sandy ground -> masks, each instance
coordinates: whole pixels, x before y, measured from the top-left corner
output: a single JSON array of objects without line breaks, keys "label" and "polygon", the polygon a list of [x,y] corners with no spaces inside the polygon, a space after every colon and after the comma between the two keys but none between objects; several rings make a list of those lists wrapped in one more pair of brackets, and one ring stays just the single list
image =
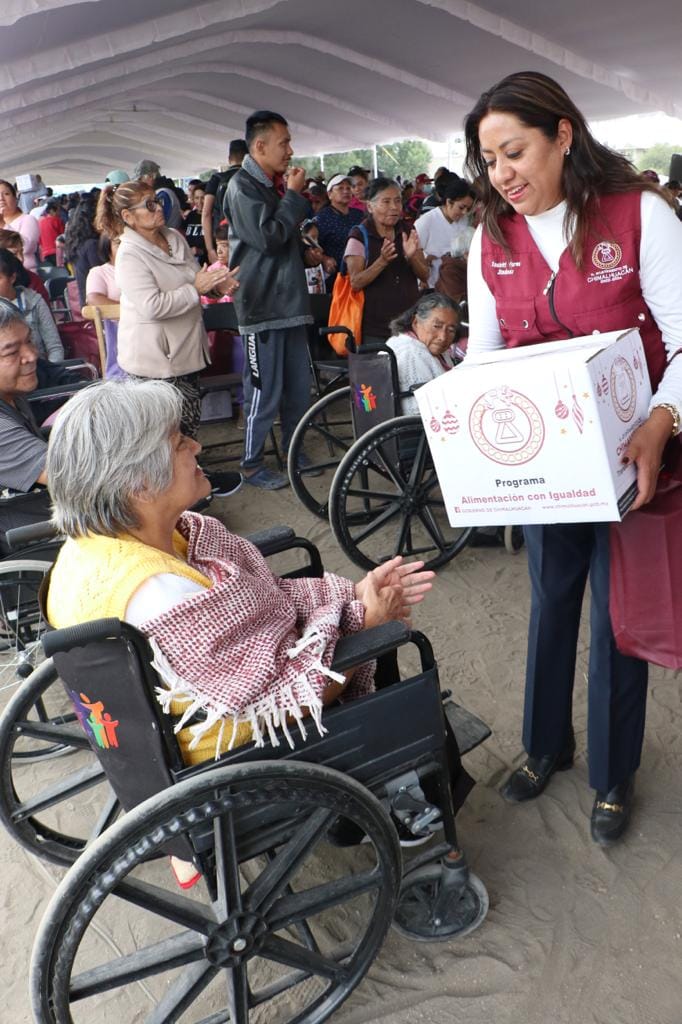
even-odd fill
[{"label": "sandy ground", "polygon": [[[363,984],[333,1018],[346,1024],[386,1021],[392,1024],[638,1024],[682,1024],[682,702],[679,678],[673,673],[653,668],[643,764],[638,776],[635,814],[626,841],[606,853],[589,839],[589,815],[594,794],[588,788],[585,749],[585,638],[580,653],[574,710],[578,752],[574,770],[557,775],[542,798],[526,806],[509,806],[497,792],[505,774],[523,758],[519,742],[528,593],[524,553],[512,557],[502,549],[467,549],[443,571],[416,620],[435,646],[443,685],[453,690],[457,700],[489,722],[493,737],[467,757],[467,767],[478,782],[457,821],[471,865],[490,891],[490,914],[478,932],[464,940],[441,944],[411,943],[392,931]],[[1,833],[0,838],[3,1002],[0,1021],[15,1024],[32,1020],[27,997],[29,956],[36,927],[62,871],[37,861]],[[289,491],[261,495],[246,487],[237,496],[216,503],[215,510],[233,530],[244,533],[276,523],[288,523],[320,545],[327,568],[358,578],[360,573],[339,550],[326,524],[311,517]],[[128,910],[118,903],[107,926],[123,927]],[[94,1019],[123,1021],[110,1001]],[[129,1019],[143,1021],[147,1004]]]}]

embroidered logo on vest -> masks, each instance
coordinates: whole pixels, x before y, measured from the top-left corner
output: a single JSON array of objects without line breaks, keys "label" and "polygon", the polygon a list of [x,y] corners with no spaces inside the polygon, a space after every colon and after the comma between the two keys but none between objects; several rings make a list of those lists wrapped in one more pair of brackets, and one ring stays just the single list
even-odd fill
[{"label": "embroidered logo on vest", "polygon": [[623,356],[618,356],[614,361],[610,373],[611,397],[614,410],[622,422],[628,422],[633,417],[637,403],[637,385],[635,375],[630,365]]},{"label": "embroidered logo on vest", "polygon": [[543,419],[535,404],[523,394],[506,386],[502,386],[490,390],[481,395],[472,407],[469,420],[470,434],[477,448],[490,460],[505,465],[518,465],[531,461],[543,446],[545,433]]},{"label": "embroidered logo on vest", "polygon": [[595,246],[592,253],[592,261],[594,266],[599,270],[611,270],[618,266],[622,258],[622,250],[618,243],[609,241],[602,241]]},{"label": "embroidered logo on vest", "polygon": [[586,280],[588,284],[608,284],[617,282],[629,275],[634,273],[634,269],[629,263],[623,263],[623,252],[621,246],[616,241],[600,241],[594,248],[592,252],[591,261],[596,270],[588,275]]}]

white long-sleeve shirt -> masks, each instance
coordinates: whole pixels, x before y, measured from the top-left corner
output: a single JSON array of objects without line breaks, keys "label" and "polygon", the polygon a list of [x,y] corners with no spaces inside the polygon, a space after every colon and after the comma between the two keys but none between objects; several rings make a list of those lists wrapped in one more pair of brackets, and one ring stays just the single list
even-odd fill
[{"label": "white long-sleeve shirt", "polygon": [[[643,297],[660,329],[669,360],[682,346],[682,223],[664,201],[653,193],[643,192],[641,196],[640,282]],[[469,252],[468,276],[469,339],[466,359],[475,361],[479,354],[502,348],[505,344],[499,326],[494,297],[483,277],[481,265],[482,247],[482,228],[478,227]],[[525,218],[533,240],[551,269],[557,272],[561,255],[567,244],[563,226],[567,203],[563,202],[551,210]],[[651,404],[672,403],[682,417],[682,355],[668,364]]]}]

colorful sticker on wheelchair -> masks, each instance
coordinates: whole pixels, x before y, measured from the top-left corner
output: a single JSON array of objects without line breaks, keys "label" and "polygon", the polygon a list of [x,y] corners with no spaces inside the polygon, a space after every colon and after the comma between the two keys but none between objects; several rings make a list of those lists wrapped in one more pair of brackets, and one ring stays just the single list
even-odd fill
[{"label": "colorful sticker on wheelchair", "polygon": [[101,749],[118,748],[117,726],[120,724],[118,720],[114,721],[109,713],[105,712],[103,701],[91,701],[85,693],[78,694],[74,691],[69,691],[74,705],[75,712],[81,726],[90,740]]},{"label": "colorful sticker on wheelchair", "polygon": [[505,465],[518,465],[528,462],[538,454],[544,442],[545,431],[543,419],[535,404],[524,395],[506,386],[500,386],[483,393],[472,406],[469,419],[470,434],[478,449],[490,460]]},{"label": "colorful sticker on wheelchair", "polygon": [[375,410],[377,406],[377,398],[374,393],[371,385],[362,384],[354,386],[354,401],[357,408],[361,411],[366,412],[370,412]]}]

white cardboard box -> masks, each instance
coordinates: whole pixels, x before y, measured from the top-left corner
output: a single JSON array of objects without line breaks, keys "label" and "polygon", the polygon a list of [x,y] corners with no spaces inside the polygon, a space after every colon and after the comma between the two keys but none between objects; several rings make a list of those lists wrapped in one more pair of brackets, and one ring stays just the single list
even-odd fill
[{"label": "white cardboard box", "polygon": [[647,418],[651,389],[639,331],[635,329],[493,352],[477,363],[465,363],[415,391],[451,526],[620,521],[636,494],[636,468],[620,462],[633,431]]},{"label": "white cardboard box", "polygon": [[35,175],[26,173],[27,174],[21,174],[16,176],[16,180],[17,190],[20,192],[26,192],[31,191],[37,187],[37,181]]}]

